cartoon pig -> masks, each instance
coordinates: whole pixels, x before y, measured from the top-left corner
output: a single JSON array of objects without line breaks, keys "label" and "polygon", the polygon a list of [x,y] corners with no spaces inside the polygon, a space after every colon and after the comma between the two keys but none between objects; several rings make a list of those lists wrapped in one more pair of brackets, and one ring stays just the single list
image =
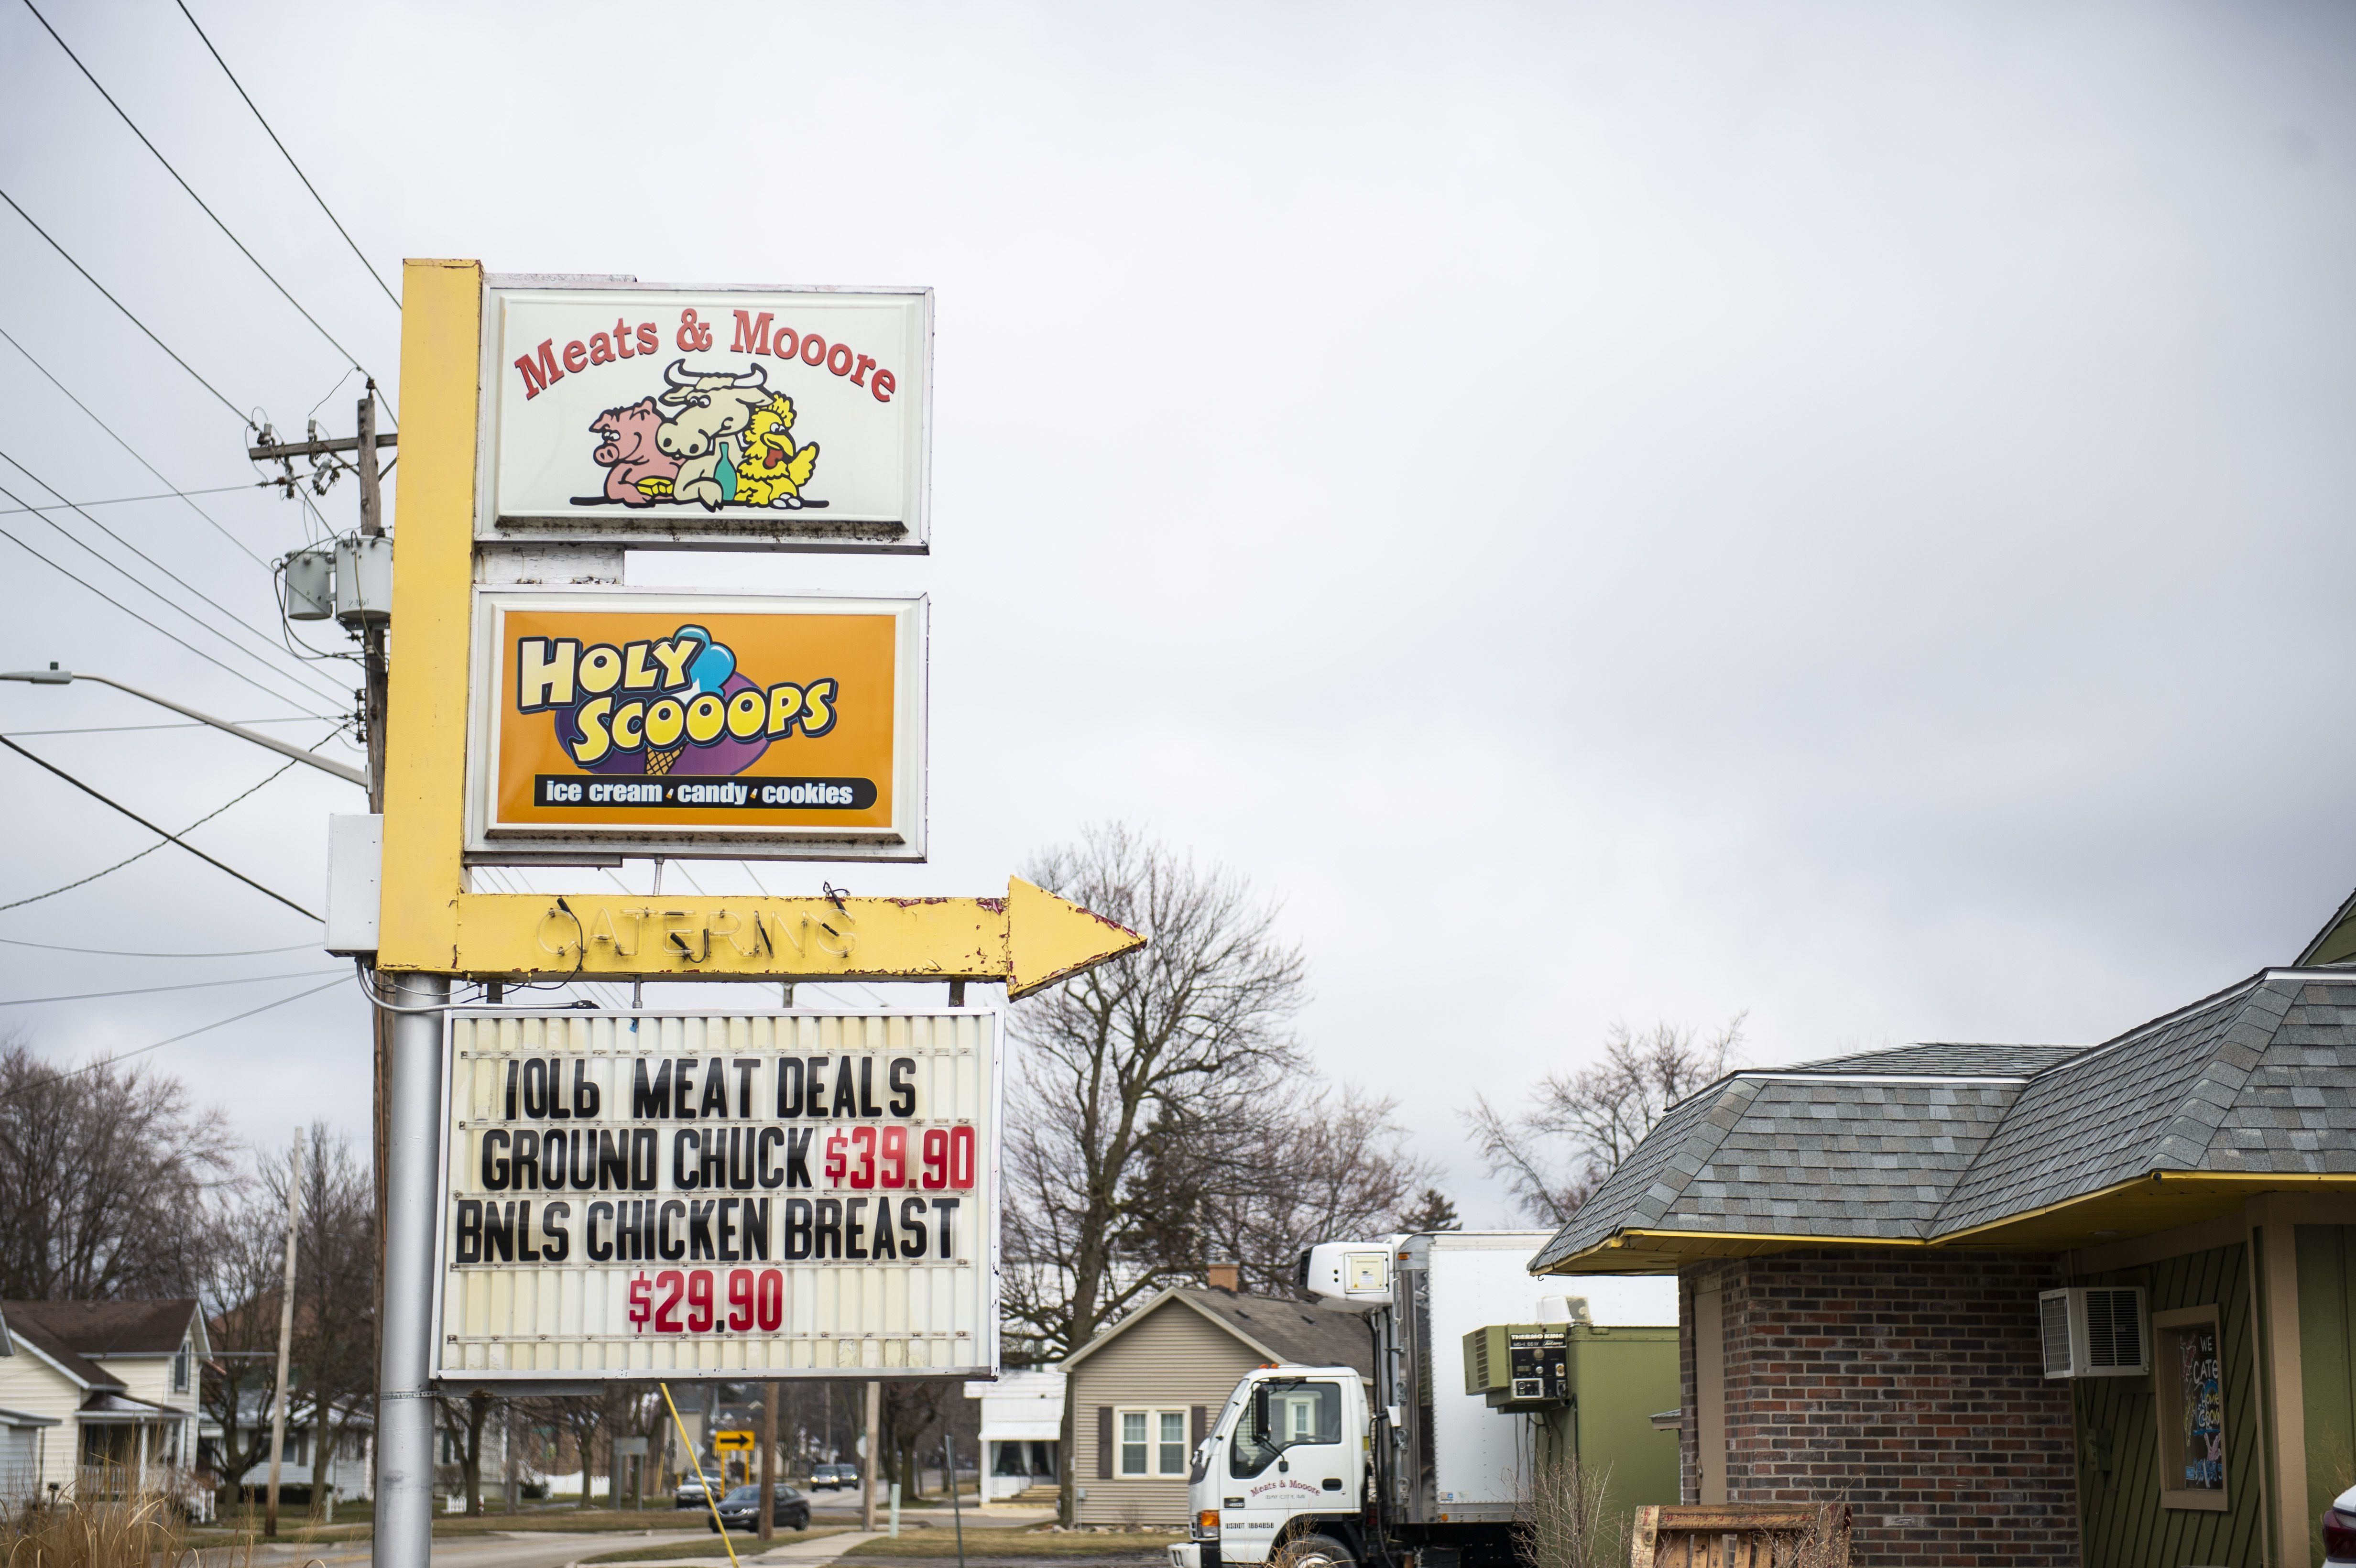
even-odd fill
[{"label": "cartoon pig", "polygon": [[604,488],[605,499],[632,507],[646,507],[670,495],[680,460],[659,450],[655,431],[664,422],[651,395],[632,405],[607,410],[591,423],[588,430],[605,438],[592,454],[594,461],[607,469]]}]

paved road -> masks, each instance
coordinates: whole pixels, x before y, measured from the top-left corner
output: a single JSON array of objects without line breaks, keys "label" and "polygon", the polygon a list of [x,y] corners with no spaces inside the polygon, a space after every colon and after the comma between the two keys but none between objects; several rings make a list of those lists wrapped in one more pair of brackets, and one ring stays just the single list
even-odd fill
[{"label": "paved road", "polygon": [[[644,1535],[610,1532],[519,1532],[435,1540],[431,1552],[434,1563],[450,1568],[561,1568],[582,1558],[648,1541]],[[283,1543],[256,1546],[252,1557],[252,1568],[299,1568],[313,1562],[332,1568],[351,1568],[369,1562],[372,1543],[362,1541],[320,1544]],[[242,1555],[241,1549],[218,1549],[206,1554],[207,1564],[233,1563]],[[665,1531],[655,1538],[659,1542],[691,1539],[691,1533]]]}]

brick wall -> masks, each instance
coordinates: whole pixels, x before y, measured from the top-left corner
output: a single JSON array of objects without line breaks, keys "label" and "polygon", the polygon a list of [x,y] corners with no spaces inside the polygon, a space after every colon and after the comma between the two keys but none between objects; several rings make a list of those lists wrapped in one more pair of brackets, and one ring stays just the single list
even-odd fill
[{"label": "brick wall", "polygon": [[1801,1252],[1697,1266],[1681,1279],[1684,1495],[1695,1499],[1693,1294],[1697,1284],[1715,1278],[1722,1294],[1726,1349],[1727,1477],[1730,1502],[1792,1502],[1845,1499],[1855,1509],[1857,1564],[2063,1564],[2079,1561],[2070,1384],[2041,1378],[2036,1295],[2062,1282],[2051,1256]]}]

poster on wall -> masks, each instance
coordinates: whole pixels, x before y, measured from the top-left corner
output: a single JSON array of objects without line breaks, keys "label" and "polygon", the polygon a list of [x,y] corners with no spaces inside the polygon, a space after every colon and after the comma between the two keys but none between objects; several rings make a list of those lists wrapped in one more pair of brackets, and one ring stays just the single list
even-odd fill
[{"label": "poster on wall", "polygon": [[749,1014],[452,1008],[446,1026],[434,1371],[442,1381],[488,1383],[562,1376],[661,1379],[762,1375],[990,1377],[998,1354],[999,1016],[990,1008]]},{"label": "poster on wall", "polygon": [[555,591],[482,589],[476,593],[466,850],[477,857],[594,852],[679,857],[741,855],[750,849],[775,857],[916,860],[925,857],[925,598],[695,596],[609,589]]},{"label": "poster on wall", "polygon": [[483,325],[477,536],[483,540],[659,541],[667,547],[924,552],[926,549],[932,299],[929,289],[657,287],[620,281],[493,278],[487,281]]}]

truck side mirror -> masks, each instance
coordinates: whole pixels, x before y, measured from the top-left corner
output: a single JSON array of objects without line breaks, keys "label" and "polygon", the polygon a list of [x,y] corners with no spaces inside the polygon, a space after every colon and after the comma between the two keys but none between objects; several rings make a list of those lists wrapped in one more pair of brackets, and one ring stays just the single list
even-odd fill
[{"label": "truck side mirror", "polygon": [[1267,1385],[1263,1384],[1255,1389],[1252,1406],[1253,1437],[1264,1440],[1269,1435],[1269,1403]]}]

